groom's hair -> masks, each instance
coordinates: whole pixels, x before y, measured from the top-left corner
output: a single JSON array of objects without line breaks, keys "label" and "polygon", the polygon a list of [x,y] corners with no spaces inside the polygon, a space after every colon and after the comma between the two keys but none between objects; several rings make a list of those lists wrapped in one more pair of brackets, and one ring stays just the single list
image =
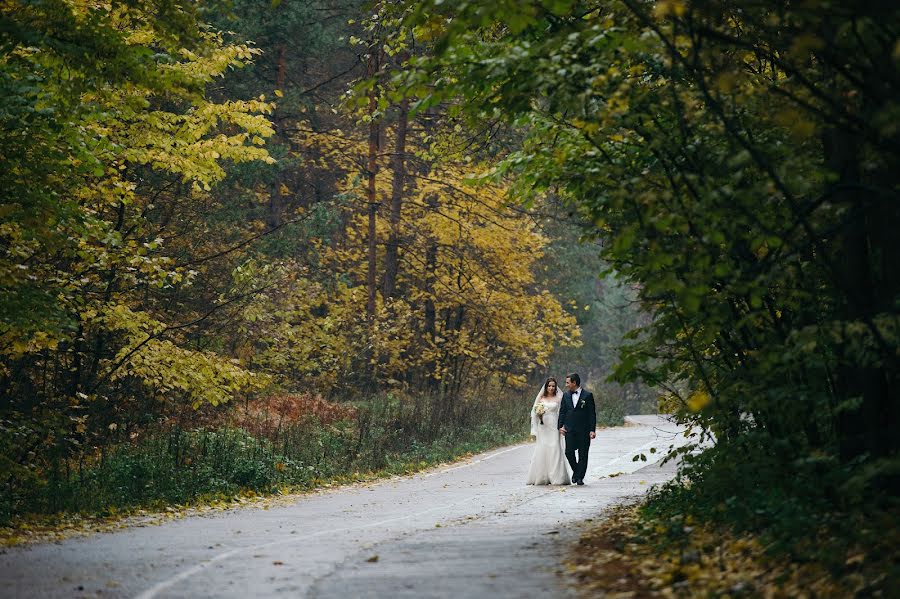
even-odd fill
[{"label": "groom's hair", "polygon": [[566,376],[569,379],[578,386],[580,386],[581,380],[580,381],[580,376],[576,373],[572,373]]}]

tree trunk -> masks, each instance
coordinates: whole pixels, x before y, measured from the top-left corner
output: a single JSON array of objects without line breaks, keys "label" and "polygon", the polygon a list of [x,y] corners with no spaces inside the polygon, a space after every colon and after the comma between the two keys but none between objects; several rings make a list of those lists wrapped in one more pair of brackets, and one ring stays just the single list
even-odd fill
[{"label": "tree trunk", "polygon": [[[367,170],[368,183],[367,188],[368,222],[368,261],[367,280],[368,294],[366,310],[370,323],[374,322],[376,303],[376,260],[377,256],[376,221],[378,206],[376,179],[378,167],[379,138],[380,138],[379,124],[375,118],[378,103],[377,92],[377,85],[373,84],[369,99],[369,115],[371,119],[369,126],[369,136]],[[370,80],[375,78],[380,67],[380,48],[376,41],[370,46],[368,63],[367,76]]]},{"label": "tree trunk", "polygon": [[[423,280],[423,285],[425,294],[424,309],[424,333],[427,340],[432,346],[433,350],[437,350],[437,336],[436,325],[437,321],[436,306],[434,300],[434,289],[436,281],[436,273],[438,253],[437,241],[429,237],[425,258],[425,270]],[[432,392],[438,389],[440,381],[434,376],[434,372],[437,367],[437,362],[432,358],[424,365],[426,388]],[[431,194],[426,199],[426,204],[432,209],[436,209],[438,204],[437,195]]]},{"label": "tree trunk", "polygon": [[[281,225],[284,208],[284,199],[282,191],[283,183],[283,177],[280,169],[275,178],[272,190],[270,194],[267,218],[267,223],[270,228],[275,228]],[[276,89],[283,90],[285,82],[286,62],[286,46],[283,44],[278,47],[277,56]],[[273,117],[273,123],[276,136],[280,136],[282,132],[279,121],[277,107]]]},{"label": "tree trunk", "polygon": [[286,46],[283,44],[278,47],[277,69],[276,78],[276,89],[283,91],[285,81],[286,61]]},{"label": "tree trunk", "polygon": [[[437,316],[436,305],[434,301],[437,278],[436,271],[438,264],[438,249],[437,240],[428,235],[425,256],[425,271],[422,279],[425,296],[423,310],[424,326],[424,334],[432,348],[433,353],[437,351]],[[425,386],[429,392],[434,393],[440,389],[440,379],[434,376],[439,364],[434,356],[423,365]],[[431,135],[434,129],[433,125],[436,115],[434,108],[427,108],[420,118],[426,138]],[[437,211],[440,199],[437,194],[432,193],[423,198],[429,211]],[[420,175],[427,175],[430,170],[430,166],[426,161],[422,161],[418,170]]]},{"label": "tree trunk", "polygon": [[[839,295],[843,295],[844,307],[842,317],[845,322],[860,322],[873,317],[876,313],[874,296],[875,282],[872,275],[869,234],[870,219],[867,214],[870,208],[868,199],[859,196],[860,170],[859,140],[848,132],[834,128],[826,132],[824,146],[827,166],[837,175],[840,189],[833,192],[834,201],[845,205],[849,211],[834,245],[834,255],[830,257],[837,271]],[[840,394],[845,401],[860,397],[862,401],[858,408],[842,410],[838,418],[840,449],[843,460],[849,460],[866,453],[876,456],[885,455],[890,444],[886,438],[889,433],[884,425],[888,416],[890,400],[884,374],[880,369],[860,364],[858,356],[840,357],[838,372]]]},{"label": "tree trunk", "polygon": [[405,179],[405,160],[409,105],[409,99],[405,98],[400,102],[396,136],[395,151],[392,162],[393,170],[390,222],[390,234],[386,249],[383,293],[385,298],[394,297],[396,290],[397,279],[399,268],[400,229]]}]

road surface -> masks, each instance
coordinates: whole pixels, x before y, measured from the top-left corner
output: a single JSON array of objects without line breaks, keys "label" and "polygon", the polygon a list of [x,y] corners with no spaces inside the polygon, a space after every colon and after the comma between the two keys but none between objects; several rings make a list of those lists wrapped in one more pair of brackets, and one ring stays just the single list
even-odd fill
[{"label": "road surface", "polygon": [[[654,464],[670,445],[686,442],[676,426],[655,416],[630,417],[632,425],[600,430],[591,450],[585,486],[536,487],[523,484],[532,451],[531,443],[503,448],[425,473],[315,493],[280,507],[235,509],[82,538],[8,549],[0,553],[0,597],[124,597],[144,599],[179,597],[306,597],[311,598],[400,597],[524,597],[551,593],[563,597],[574,596],[560,575],[568,546],[579,536],[578,524],[674,475],[674,466]],[[638,452],[647,455],[648,462],[631,461]]]}]

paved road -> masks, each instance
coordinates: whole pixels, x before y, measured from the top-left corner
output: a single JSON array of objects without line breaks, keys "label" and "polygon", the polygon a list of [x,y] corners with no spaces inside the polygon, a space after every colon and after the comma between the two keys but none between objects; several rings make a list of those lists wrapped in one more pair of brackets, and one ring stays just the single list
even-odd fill
[{"label": "paved road", "polygon": [[[585,486],[537,487],[523,485],[532,450],[531,444],[502,448],[432,472],[303,496],[291,505],[266,509],[238,509],[89,537],[7,550],[0,555],[0,597],[260,597],[275,596],[321,598],[384,597],[519,597],[550,593],[571,596],[558,577],[567,544],[578,538],[577,524],[616,503],[639,494],[675,474],[671,464],[661,468],[652,463],[671,445],[686,441],[675,426],[654,416],[631,417],[632,426],[601,430],[592,446]],[[632,456],[643,451],[651,462],[632,462]]]}]

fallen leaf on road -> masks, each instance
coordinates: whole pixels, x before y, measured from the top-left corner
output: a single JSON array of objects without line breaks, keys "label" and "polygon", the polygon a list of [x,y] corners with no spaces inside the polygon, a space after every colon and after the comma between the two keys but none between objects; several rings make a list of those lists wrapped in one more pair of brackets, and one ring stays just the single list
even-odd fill
[{"label": "fallen leaf on road", "polygon": [[379,554],[378,556],[377,554],[370,557],[366,560],[367,562],[372,563],[377,562],[379,559]]}]

